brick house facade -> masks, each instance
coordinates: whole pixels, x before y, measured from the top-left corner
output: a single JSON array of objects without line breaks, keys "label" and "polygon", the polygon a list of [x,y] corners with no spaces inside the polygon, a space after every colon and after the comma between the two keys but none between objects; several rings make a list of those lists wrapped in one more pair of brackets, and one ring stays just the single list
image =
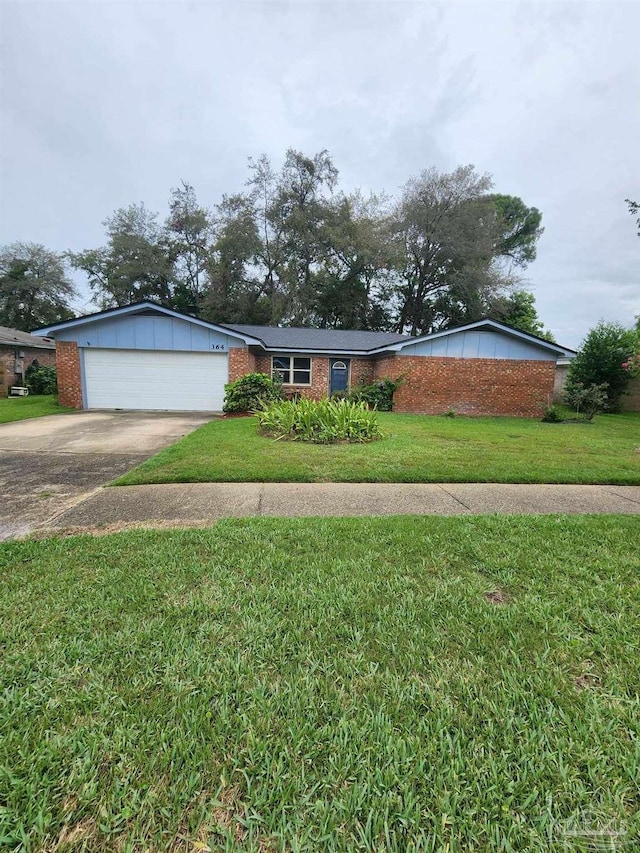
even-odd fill
[{"label": "brick house facade", "polygon": [[56,360],[58,384],[58,402],[62,406],[78,409],[83,409],[82,385],[79,348],[76,342],[59,341],[57,345]]},{"label": "brick house facade", "polygon": [[42,366],[55,366],[56,362],[55,343],[42,340],[25,332],[4,327],[0,327],[0,397],[7,397],[11,387],[22,384],[24,375],[31,364],[36,361]]},{"label": "brick house facade", "polygon": [[[395,412],[441,414],[450,410],[469,415],[507,415],[535,417],[552,401],[557,360],[572,357],[572,351],[489,319],[437,333],[414,337],[393,333],[229,325],[219,326],[146,302],[79,318],[41,331],[56,336],[60,404],[77,408],[148,408],[176,410],[176,386],[181,388],[180,404],[189,406],[191,389],[195,410],[220,410],[224,394],[224,384],[252,372],[280,375],[287,395],[298,393],[310,399],[324,399],[341,384],[349,388],[386,377],[403,380],[393,399]],[[201,393],[203,383],[219,383],[208,398]]]}]

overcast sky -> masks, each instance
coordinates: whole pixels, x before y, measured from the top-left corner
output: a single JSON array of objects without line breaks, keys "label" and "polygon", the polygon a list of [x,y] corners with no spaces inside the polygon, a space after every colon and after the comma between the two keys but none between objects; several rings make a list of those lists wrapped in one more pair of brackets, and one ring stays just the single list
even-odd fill
[{"label": "overcast sky", "polygon": [[[212,207],[223,194],[240,189],[246,177],[246,158],[265,152],[280,163],[287,146],[312,153],[327,147],[340,171],[342,188],[396,192],[409,176],[433,165],[444,171],[469,162],[494,176],[496,191],[518,195],[542,211],[545,232],[527,276],[542,319],[561,343],[573,347],[601,317],[629,325],[640,310],[640,241],[623,199],[640,197],[640,2],[446,2],[237,2],[15,2],[0,0],[0,244],[28,239],[58,250],[94,247],[104,243],[103,220],[117,208],[140,200],[165,215],[169,190],[183,178],[195,185],[200,201]],[[86,287],[79,308],[90,310]]]}]

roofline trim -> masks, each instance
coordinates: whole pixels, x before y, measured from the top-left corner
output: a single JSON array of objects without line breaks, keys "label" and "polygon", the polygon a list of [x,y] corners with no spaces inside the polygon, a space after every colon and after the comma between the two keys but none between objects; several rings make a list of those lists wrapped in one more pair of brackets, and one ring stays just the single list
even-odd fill
[{"label": "roofline trim", "polygon": [[4,341],[0,340],[0,347],[5,347],[17,349],[27,349],[31,348],[49,350],[56,350],[55,341],[51,342],[42,342],[38,340],[36,336],[34,336],[34,342]]},{"label": "roofline trim", "polygon": [[306,348],[281,346],[277,347],[268,347],[263,344],[259,344],[263,351],[269,354],[275,353],[282,354],[294,353],[314,355],[319,355],[326,354],[331,356],[336,355],[359,357],[367,356],[376,354],[379,350],[352,350],[341,348],[324,348],[320,347]]},{"label": "roofline trim", "polygon": [[45,336],[54,332],[85,325],[112,317],[125,316],[136,312],[143,308],[148,308],[171,317],[184,320],[211,330],[243,340],[247,345],[255,344],[262,345],[260,340],[225,327],[220,325],[213,324],[195,317],[170,309],[148,300],[143,301],[78,317],[34,330],[33,335]]}]

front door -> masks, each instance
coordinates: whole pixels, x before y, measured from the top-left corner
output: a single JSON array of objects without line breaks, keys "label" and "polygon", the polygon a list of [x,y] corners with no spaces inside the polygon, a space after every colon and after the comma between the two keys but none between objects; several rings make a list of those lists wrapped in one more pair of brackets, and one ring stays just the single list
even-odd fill
[{"label": "front door", "polygon": [[349,381],[349,359],[330,359],[330,387],[329,392],[330,396],[336,392],[344,392],[348,391]]}]

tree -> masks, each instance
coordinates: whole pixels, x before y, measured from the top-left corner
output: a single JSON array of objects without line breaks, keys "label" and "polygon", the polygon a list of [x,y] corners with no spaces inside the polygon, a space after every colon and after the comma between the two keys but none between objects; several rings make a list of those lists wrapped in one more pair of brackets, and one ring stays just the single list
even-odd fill
[{"label": "tree", "polygon": [[607,384],[607,392],[606,411],[617,411],[620,399],[627,389],[631,374],[621,366],[633,356],[635,341],[635,332],[615,323],[602,322],[589,332],[576,356],[571,363],[568,372],[566,387],[567,392],[571,394],[573,388],[580,385],[587,389],[589,386]]},{"label": "tree", "polygon": [[539,211],[528,207],[517,197],[489,194],[493,184],[489,175],[480,175],[469,165],[442,174],[432,167],[407,183],[389,221],[396,249],[394,266],[398,276],[396,295],[399,304],[397,330],[417,334],[480,318],[499,295],[509,290],[518,281],[512,267],[522,267],[535,258],[536,243],[541,233]]},{"label": "tree", "polygon": [[174,275],[174,263],[166,234],[158,224],[158,216],[142,203],[119,209],[103,223],[106,227],[107,243],[105,247],[69,254],[71,265],[86,272],[96,302],[103,308],[116,307],[147,299],[153,300],[167,306],[172,306]]},{"label": "tree", "polygon": [[174,289],[173,294],[173,305],[177,310],[197,315],[200,313],[208,284],[207,272],[212,260],[214,233],[212,217],[207,209],[199,205],[194,188],[187,182],[183,181],[181,186],[172,190],[169,205],[170,212],[165,224],[168,248],[173,264]]},{"label": "tree", "polygon": [[514,291],[507,296],[498,299],[491,308],[489,315],[493,318],[508,325],[549,341],[555,343],[555,339],[550,331],[546,330],[538,316],[535,304],[535,297],[531,292],[522,289]]},{"label": "tree", "polygon": [[246,195],[238,194],[231,196],[225,196],[216,209],[216,241],[208,270],[209,285],[202,312],[203,317],[215,322],[269,324],[273,313],[273,303],[267,295],[268,287],[268,275],[265,279],[258,271],[262,245],[259,238],[254,206]]},{"label": "tree", "polygon": [[358,191],[349,196],[341,195],[332,200],[326,207],[323,224],[319,232],[322,246],[321,267],[316,276],[315,287],[314,322],[322,328],[360,329],[386,330],[392,323],[389,302],[389,283],[386,269],[390,253],[381,213],[382,198],[372,195],[365,199]]},{"label": "tree", "polygon": [[73,314],[70,303],[77,295],[75,287],[67,275],[64,255],[48,250],[40,244],[17,242],[0,248],[0,325],[26,331],[71,318]]},{"label": "tree", "polygon": [[285,315],[283,319],[295,326],[314,325],[313,309],[316,300],[317,282],[324,255],[323,233],[329,211],[330,202],[328,197],[337,183],[338,173],[327,151],[323,150],[312,157],[307,157],[301,152],[289,149],[276,184],[275,193],[269,214],[274,232],[280,235],[280,261],[277,270],[283,291]]},{"label": "tree", "polygon": [[630,198],[625,199],[629,209],[629,212],[632,216],[637,217],[636,222],[638,230],[638,236],[640,236],[640,203],[631,200]]},{"label": "tree", "polygon": [[408,331],[413,334],[429,331],[441,324],[443,319],[438,297],[451,297],[454,283],[461,295],[466,289],[472,273],[476,276],[488,267],[492,254],[494,239],[490,217],[482,217],[483,200],[492,185],[488,175],[479,175],[470,164],[445,175],[432,168],[409,180],[390,218],[390,226],[396,249],[395,264],[399,279],[397,297],[399,302],[398,331]]},{"label": "tree", "polygon": [[499,194],[494,194],[487,198],[495,206],[496,216],[496,241],[494,249],[495,256],[509,261],[520,267],[524,267],[529,263],[535,260],[537,251],[537,243],[544,230],[541,226],[542,215],[536,207],[527,207],[519,197]]}]

